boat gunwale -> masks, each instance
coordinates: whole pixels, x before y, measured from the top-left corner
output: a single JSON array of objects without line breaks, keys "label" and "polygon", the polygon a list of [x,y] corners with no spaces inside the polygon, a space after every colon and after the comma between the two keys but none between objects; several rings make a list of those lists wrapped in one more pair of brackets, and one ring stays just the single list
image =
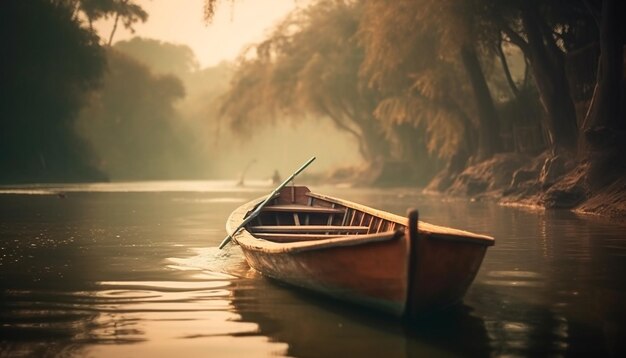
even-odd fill
[{"label": "boat gunwale", "polygon": [[[404,230],[399,230],[371,235],[348,235],[326,239],[322,239],[293,242],[276,242],[256,237],[244,228],[232,236],[235,241],[248,250],[262,251],[268,253],[291,253],[336,247],[357,245],[390,240],[405,236]],[[425,234],[431,239],[436,239],[476,244],[486,246],[494,245],[494,239],[488,236],[426,223],[419,221],[419,234]],[[402,225],[406,228],[408,224],[408,219],[401,216],[353,202],[315,193],[309,192],[305,195],[315,198],[332,202]],[[268,197],[264,196],[244,204],[233,211],[226,222],[226,230],[231,236],[234,230],[257,205]],[[397,233],[392,236],[388,233]]]},{"label": "boat gunwale", "polygon": [[[275,242],[261,238],[257,238],[245,228],[236,233],[232,238],[241,246],[248,250],[262,251],[268,253],[291,253],[329,248],[336,247],[351,246],[363,244],[388,241],[398,239],[404,236],[404,232],[401,230],[390,231],[382,233],[363,235],[347,235],[337,236],[327,239],[311,240],[285,243],[281,242]],[[265,200],[266,196],[251,201],[241,206],[233,211],[227,220],[226,225],[226,231],[230,236],[239,223],[253,210],[256,205]]]},{"label": "boat gunwale", "polygon": [[[477,243],[490,246],[494,244],[495,239],[490,236],[472,233],[472,232],[441,226],[419,221],[418,226],[420,234],[432,235],[431,238],[466,242],[475,241]],[[305,195],[318,199],[329,201],[346,207],[364,212],[402,225],[408,227],[408,218],[350,201],[321,194],[310,192]]]}]

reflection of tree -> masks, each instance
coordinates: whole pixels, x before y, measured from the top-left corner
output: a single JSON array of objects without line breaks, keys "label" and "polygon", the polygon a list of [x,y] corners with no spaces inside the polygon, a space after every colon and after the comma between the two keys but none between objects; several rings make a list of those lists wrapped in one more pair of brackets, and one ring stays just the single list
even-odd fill
[{"label": "reflection of tree", "polygon": [[[400,357],[426,355],[435,353],[485,356],[489,354],[486,334],[481,320],[469,314],[466,308],[458,308],[441,315],[434,316],[420,322],[404,323],[398,319],[324,298],[308,292],[280,286],[270,280],[259,277],[252,282],[243,282],[233,289],[233,304],[243,321],[258,323],[260,334],[269,336],[271,340],[289,344],[288,355],[301,357],[312,356],[334,357],[353,356],[365,357],[370,356]],[[250,289],[249,284],[254,284],[254,289]]]},{"label": "reflection of tree", "polygon": [[[626,266],[621,253],[625,251],[623,228],[610,223],[601,223],[564,211],[521,211],[517,209],[498,210],[489,215],[481,214],[483,222],[478,225],[493,227],[493,236],[500,238],[497,245],[489,254],[466,300],[484,320],[490,335],[493,339],[492,346],[497,355],[556,355],[563,354],[601,356],[619,351],[620,347],[614,343],[618,335],[623,332],[623,319],[626,313],[619,302],[624,298],[623,278],[626,274]],[[461,217],[459,210],[452,209],[447,215]],[[466,219],[470,222],[482,220],[477,217]]]},{"label": "reflection of tree", "polygon": [[492,340],[491,344],[494,354],[498,356],[504,355],[539,356],[561,355],[566,353],[569,349],[571,329],[571,323],[551,310],[549,306],[534,305],[528,302],[507,300],[503,310],[496,304],[490,313],[484,313],[485,325]]}]

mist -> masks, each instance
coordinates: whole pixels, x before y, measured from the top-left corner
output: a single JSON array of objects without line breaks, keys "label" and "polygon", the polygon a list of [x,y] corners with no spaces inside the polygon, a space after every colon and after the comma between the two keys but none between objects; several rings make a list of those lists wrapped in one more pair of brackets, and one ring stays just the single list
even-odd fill
[{"label": "mist", "polygon": [[[626,276],[626,20],[626,1],[620,0],[54,0],[0,0],[0,356],[293,356],[548,356],[624,356]],[[353,301],[355,308],[307,293],[306,287]],[[312,157],[318,158],[285,187],[276,186]],[[375,313],[374,309],[405,316],[398,321]],[[300,286],[295,291],[267,276]]]},{"label": "mist", "polygon": [[[247,32],[223,28],[225,8],[213,0],[178,6],[142,2],[39,0],[27,3],[11,1],[4,4],[2,28],[8,58],[2,68],[0,179],[3,183],[89,181],[241,179],[244,169],[247,178],[265,179],[277,171],[283,176],[312,155],[320,158],[308,174],[327,183],[424,187],[427,191],[466,196],[485,195],[574,207],[623,178],[624,89],[623,82],[623,29],[613,38],[600,31],[599,25],[609,28],[617,21],[607,15],[604,25],[597,22],[608,1],[589,4],[534,3],[523,8],[518,3],[433,1],[384,2],[318,0],[280,6],[280,17],[265,7],[248,7],[241,1],[243,18],[263,14],[265,21],[234,21]],[[128,35],[153,22],[148,28],[155,37]],[[178,26],[175,21],[186,21],[180,33],[170,30]],[[240,51],[236,58],[230,51],[235,43]],[[562,191],[572,194],[563,204]],[[185,20],[167,15],[181,12]],[[218,32],[207,36],[213,23]],[[216,65],[203,65],[227,58]]]},{"label": "mist", "polygon": [[77,123],[78,134],[94,149],[94,165],[112,180],[205,179],[240,179],[244,169],[252,162],[246,174],[246,178],[263,179],[271,177],[275,170],[285,176],[311,155],[320,157],[312,171],[323,172],[344,166],[353,166],[361,160],[354,140],[345,134],[337,131],[327,119],[321,118],[286,124],[270,123],[250,129],[244,135],[232,130],[219,113],[220,102],[231,81],[234,65],[226,62],[214,67],[200,68],[192,50],[186,46],[167,43],[153,39],[135,38],[127,41],[120,41],[107,51],[108,66],[101,89],[93,94],[90,102],[82,111]]}]

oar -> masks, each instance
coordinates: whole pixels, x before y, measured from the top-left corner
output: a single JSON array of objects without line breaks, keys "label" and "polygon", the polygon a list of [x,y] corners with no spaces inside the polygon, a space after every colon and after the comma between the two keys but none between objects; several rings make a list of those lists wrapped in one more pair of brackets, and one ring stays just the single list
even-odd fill
[{"label": "oar", "polygon": [[220,243],[219,248],[220,250],[227,244],[231,241],[233,235],[234,235],[257,216],[258,216],[264,206],[269,203],[279,191],[289,183],[296,176],[301,172],[316,159],[316,157],[312,157],[304,164],[270,193],[264,201],[259,205],[256,208],[239,226]]}]

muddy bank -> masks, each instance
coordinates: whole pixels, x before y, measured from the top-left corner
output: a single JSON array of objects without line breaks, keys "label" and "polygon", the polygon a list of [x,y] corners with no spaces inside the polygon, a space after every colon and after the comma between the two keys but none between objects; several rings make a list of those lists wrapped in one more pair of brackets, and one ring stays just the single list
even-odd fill
[{"label": "muddy bank", "polygon": [[552,156],[546,153],[533,157],[510,153],[496,155],[492,159],[472,165],[459,173],[440,172],[430,183],[424,191],[457,196],[465,196],[477,200],[497,200],[504,205],[521,205],[541,207],[551,209],[566,209],[582,213],[599,215],[614,218],[626,218],[626,176],[622,173],[600,186],[591,184],[589,178],[591,167],[587,161],[579,162],[559,156]]},{"label": "muddy bank", "polygon": [[387,187],[392,186],[423,186],[425,193],[469,198],[473,200],[495,200],[504,205],[518,205],[556,209],[565,209],[587,214],[591,214],[614,218],[626,218],[626,173],[613,173],[613,178],[600,185],[591,185],[589,180],[591,168],[588,162],[580,162],[561,156],[552,156],[547,151],[534,157],[515,153],[503,153],[494,155],[491,159],[471,165],[457,173],[444,169],[428,181],[416,177],[416,170],[399,162],[340,167],[327,172],[307,173],[303,175],[301,180],[311,183],[338,185]]}]

